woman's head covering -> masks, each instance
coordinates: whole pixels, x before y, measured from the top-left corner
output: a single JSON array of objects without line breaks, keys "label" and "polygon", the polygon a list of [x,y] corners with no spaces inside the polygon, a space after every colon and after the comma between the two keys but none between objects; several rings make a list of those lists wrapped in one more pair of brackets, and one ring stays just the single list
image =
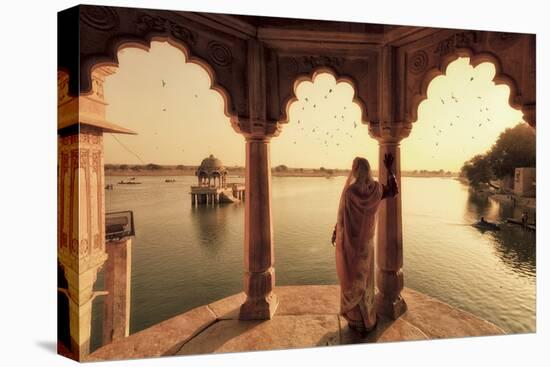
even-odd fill
[{"label": "woman's head covering", "polygon": [[352,166],[351,175],[355,178],[355,182],[359,182],[360,184],[364,184],[369,185],[373,182],[372,171],[368,160],[362,157],[356,157],[353,162]]}]

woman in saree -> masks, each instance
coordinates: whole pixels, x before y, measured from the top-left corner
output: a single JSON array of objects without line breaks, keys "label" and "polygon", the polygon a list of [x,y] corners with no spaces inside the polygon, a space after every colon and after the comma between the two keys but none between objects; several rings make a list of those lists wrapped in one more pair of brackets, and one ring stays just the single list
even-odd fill
[{"label": "woman in saree", "polygon": [[376,312],[374,302],[375,293],[374,284],[374,239],[376,220],[376,215],[379,204],[384,198],[395,197],[398,193],[398,185],[392,169],[394,159],[391,154],[386,154],[384,158],[384,165],[389,173],[386,185],[380,183],[373,179],[369,162],[364,158],[358,157],[354,159],[351,171],[347,179],[341,195],[338,211],[337,222],[333,232],[332,241],[336,248],[336,268],[341,288],[340,307],[340,314],[347,320],[349,327],[363,333],[370,331],[376,326]]}]

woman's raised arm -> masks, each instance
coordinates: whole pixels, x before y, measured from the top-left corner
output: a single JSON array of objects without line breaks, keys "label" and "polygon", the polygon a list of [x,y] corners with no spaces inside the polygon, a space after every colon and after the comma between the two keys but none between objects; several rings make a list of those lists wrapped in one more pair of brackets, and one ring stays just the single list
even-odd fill
[{"label": "woman's raised arm", "polygon": [[399,189],[397,181],[392,169],[394,160],[394,156],[390,153],[386,153],[384,157],[384,165],[387,170],[387,181],[386,185],[383,185],[383,194],[382,198],[389,198],[387,197],[393,198],[397,196],[399,192]]}]

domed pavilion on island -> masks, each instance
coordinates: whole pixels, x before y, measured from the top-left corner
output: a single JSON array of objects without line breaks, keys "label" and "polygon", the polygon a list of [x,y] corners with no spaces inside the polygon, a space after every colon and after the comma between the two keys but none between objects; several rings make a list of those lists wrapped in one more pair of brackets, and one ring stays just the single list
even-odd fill
[{"label": "domed pavilion on island", "polygon": [[210,154],[210,156],[202,160],[195,173],[198,180],[198,186],[191,186],[192,205],[212,205],[222,203],[232,203],[244,201],[245,195],[245,185],[242,183],[227,183],[227,170],[224,166],[221,160]]}]

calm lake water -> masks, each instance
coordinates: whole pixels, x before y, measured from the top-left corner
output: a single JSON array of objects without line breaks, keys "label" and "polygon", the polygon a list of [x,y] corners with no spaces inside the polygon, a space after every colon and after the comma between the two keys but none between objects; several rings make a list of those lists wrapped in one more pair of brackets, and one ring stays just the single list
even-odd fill
[{"label": "calm lake water", "polygon": [[[535,332],[536,282],[535,233],[521,231],[520,226],[504,225],[501,231],[484,233],[469,225],[482,216],[494,222],[513,215],[519,216],[518,210],[495,202],[483,195],[469,193],[467,186],[451,178],[402,178],[404,257],[405,286],[425,293],[497,324],[508,332]],[[188,188],[197,181],[192,177],[175,177],[176,183],[164,183],[165,177],[138,177],[141,185],[116,185],[122,177],[106,177],[106,183],[114,183],[114,190],[106,192],[106,211],[134,210],[136,233],[132,246],[131,311],[130,333],[134,333],[190,309],[242,291],[244,204],[192,208]],[[280,285],[337,284],[334,260],[334,249],[329,241],[335,221],[337,204],[345,178],[273,177],[272,194],[276,281]],[[92,350],[101,344],[102,298],[98,297],[94,303]],[[102,274],[99,274],[96,289],[102,289]],[[244,178],[230,178],[232,182],[244,182]]]}]

